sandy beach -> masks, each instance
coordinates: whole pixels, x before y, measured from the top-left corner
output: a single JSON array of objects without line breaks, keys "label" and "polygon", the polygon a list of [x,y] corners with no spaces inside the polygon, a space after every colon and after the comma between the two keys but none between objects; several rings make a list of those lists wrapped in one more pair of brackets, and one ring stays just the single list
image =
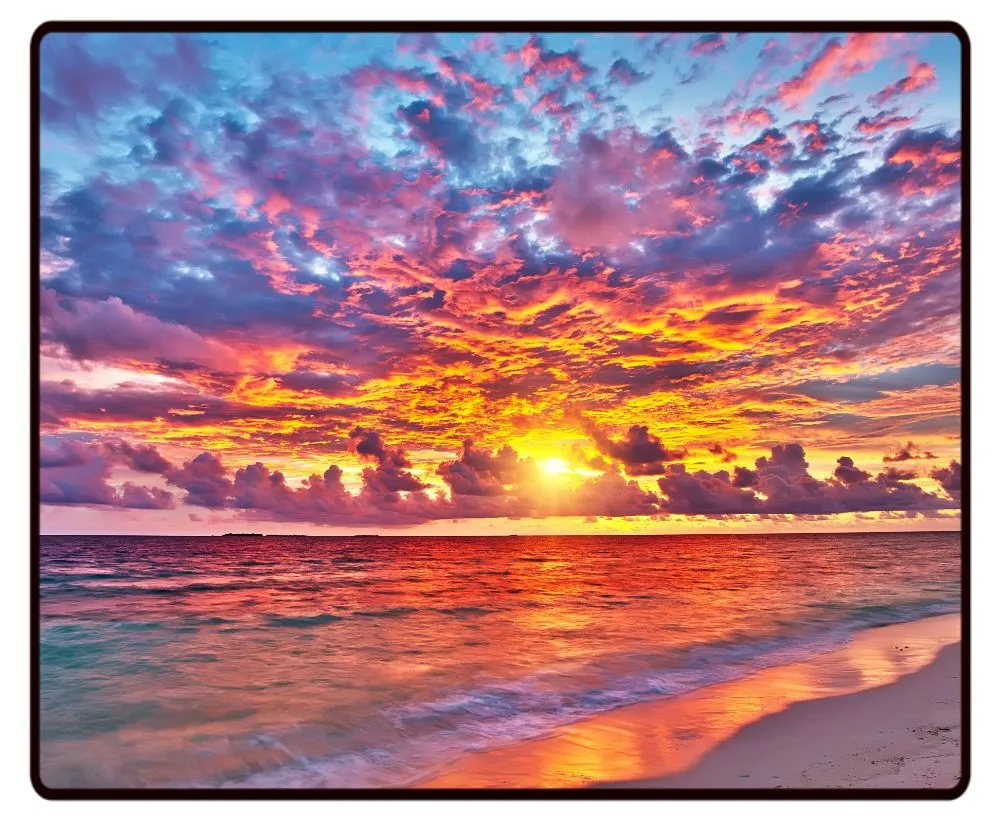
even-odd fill
[{"label": "sandy beach", "polygon": [[699,788],[954,788],[960,779],[960,643],[945,646],[932,664],[891,684],[849,695],[801,702],[751,724],[706,755],[693,768],[671,777],[618,784],[614,787]]},{"label": "sandy beach", "polygon": [[953,788],[960,779],[961,620],[956,614],[862,631],[843,649],[803,662],[766,669],[744,679],[700,689],[677,698],[630,706],[566,727],[550,737],[467,757],[446,773],[417,787],[488,787],[739,788]]}]

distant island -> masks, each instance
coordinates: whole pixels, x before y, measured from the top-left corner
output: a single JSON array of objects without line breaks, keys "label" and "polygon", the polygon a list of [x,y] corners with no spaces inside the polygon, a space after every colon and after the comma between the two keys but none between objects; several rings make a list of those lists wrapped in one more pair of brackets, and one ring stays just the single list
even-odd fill
[{"label": "distant island", "polygon": [[225,537],[262,537],[266,535],[260,533],[243,533],[230,532],[222,535]]}]

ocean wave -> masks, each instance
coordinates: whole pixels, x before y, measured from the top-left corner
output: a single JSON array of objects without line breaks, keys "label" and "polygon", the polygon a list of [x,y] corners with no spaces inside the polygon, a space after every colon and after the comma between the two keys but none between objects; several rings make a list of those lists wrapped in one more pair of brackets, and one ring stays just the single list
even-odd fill
[{"label": "ocean wave", "polygon": [[440,613],[453,616],[478,616],[496,613],[497,609],[485,607],[469,606],[455,606],[457,607],[442,608],[434,609]]},{"label": "ocean wave", "polygon": [[[841,618],[806,635],[782,634],[690,646],[657,653],[629,654],[588,661],[574,669],[537,673],[515,680],[485,683],[417,703],[384,709],[380,732],[371,724],[365,730],[363,745],[322,758],[297,757],[277,768],[216,781],[214,787],[403,787],[430,777],[464,754],[487,750],[546,735],[566,725],[633,704],[675,697],[712,685],[736,680],[767,668],[806,660],[847,645],[857,630],[959,611],[957,599],[843,608],[835,603],[815,603],[817,609],[839,611]],[[349,741],[339,736],[336,747],[349,746]],[[280,744],[294,751],[294,741],[286,740]]]},{"label": "ocean wave", "polygon": [[172,585],[165,585],[153,578],[119,582],[95,584],[98,580],[92,580],[91,584],[71,582],[43,585],[41,591],[42,597],[50,597],[56,595],[84,595],[93,599],[109,599],[122,597],[163,596],[215,592],[231,592],[261,588],[274,587],[270,580],[259,580],[252,582],[237,580],[230,582],[182,582]]},{"label": "ocean wave", "polygon": [[273,627],[307,627],[327,624],[343,621],[345,617],[327,613],[321,613],[310,616],[284,616],[273,614],[267,615],[266,624]]},{"label": "ocean wave", "polygon": [[419,609],[405,606],[399,606],[385,609],[357,611],[353,612],[352,616],[367,618],[392,618],[416,613]]}]

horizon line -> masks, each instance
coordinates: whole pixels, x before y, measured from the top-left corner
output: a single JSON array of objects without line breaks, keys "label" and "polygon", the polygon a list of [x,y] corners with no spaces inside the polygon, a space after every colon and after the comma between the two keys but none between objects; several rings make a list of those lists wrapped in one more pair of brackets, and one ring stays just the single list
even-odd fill
[{"label": "horizon line", "polygon": [[256,538],[286,538],[331,539],[383,538],[396,539],[414,538],[479,539],[504,539],[528,537],[610,537],[619,538],[765,536],[828,536],[851,535],[918,534],[962,533],[962,528],[943,529],[898,530],[880,530],[860,531],[856,530],[816,531],[759,531],[755,532],[707,533],[688,532],[680,533],[636,533],[612,534],[600,532],[588,533],[535,533],[513,534],[294,534],[275,533],[271,534],[239,533],[211,534],[158,534],[38,533],[34,537],[106,537],[129,538],[162,538],[185,539],[241,537]]}]

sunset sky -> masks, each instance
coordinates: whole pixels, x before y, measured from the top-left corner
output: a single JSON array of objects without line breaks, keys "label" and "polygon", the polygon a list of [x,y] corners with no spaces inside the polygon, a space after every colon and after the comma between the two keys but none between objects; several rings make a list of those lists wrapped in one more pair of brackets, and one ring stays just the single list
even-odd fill
[{"label": "sunset sky", "polygon": [[961,211],[960,44],[951,34],[705,34],[629,35],[47,35],[41,43],[41,503],[45,533],[400,533],[650,532],[740,528],[776,530],[958,527],[960,496]]}]

